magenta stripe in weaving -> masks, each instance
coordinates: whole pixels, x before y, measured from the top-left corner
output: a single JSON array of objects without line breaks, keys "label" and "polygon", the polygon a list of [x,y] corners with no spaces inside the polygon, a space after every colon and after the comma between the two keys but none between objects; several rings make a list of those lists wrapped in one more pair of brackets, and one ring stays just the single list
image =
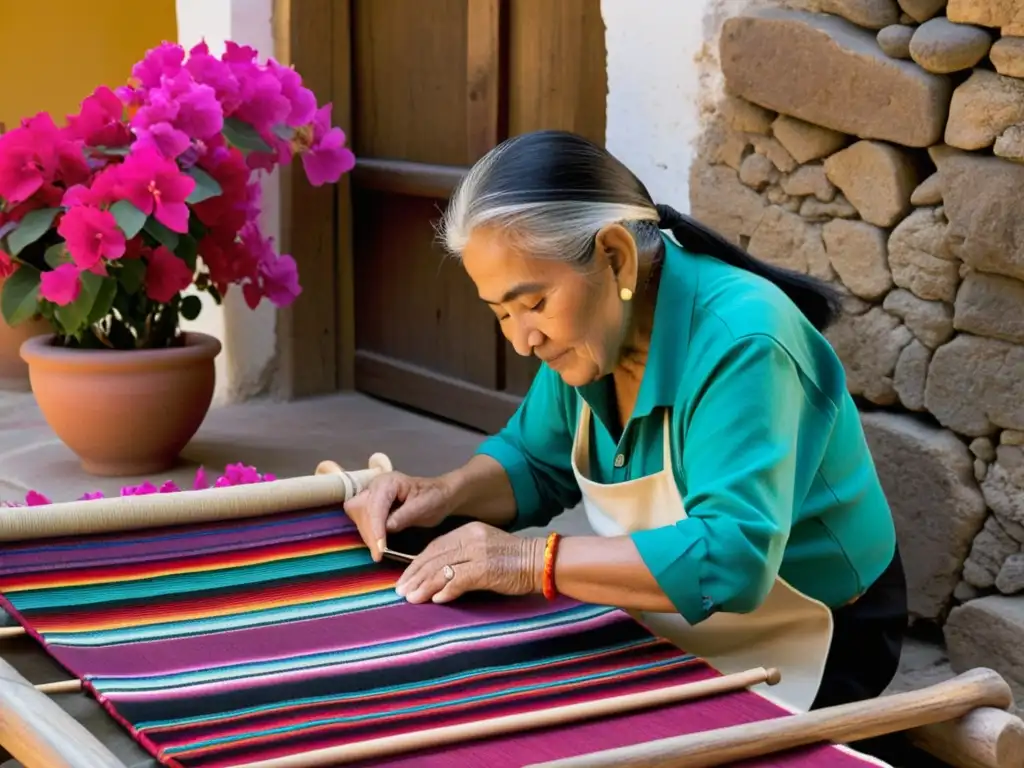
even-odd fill
[{"label": "magenta stripe in weaving", "polygon": [[[448,606],[405,604],[393,594],[396,566],[374,564],[353,541],[353,525],[342,515],[317,511],[240,521],[28,543],[0,548],[0,602],[25,625],[40,633],[52,657],[86,682],[108,710],[166,766],[218,768],[456,724],[658,688],[716,676],[715,670],[651,635],[622,611],[569,601],[474,595]],[[785,712],[756,694],[743,692],[648,711],[424,751],[363,764],[383,767],[516,766],[729,725],[784,716]],[[824,745],[748,763],[789,768],[851,768],[871,763],[837,748]],[[108,578],[112,568],[132,566],[132,585]],[[167,639],[152,637],[173,625]]]}]

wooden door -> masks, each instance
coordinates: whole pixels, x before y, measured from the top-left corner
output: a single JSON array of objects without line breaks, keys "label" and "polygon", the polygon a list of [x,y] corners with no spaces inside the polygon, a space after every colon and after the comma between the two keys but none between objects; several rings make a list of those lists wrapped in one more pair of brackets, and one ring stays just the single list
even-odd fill
[{"label": "wooden door", "polygon": [[[542,128],[568,129],[604,143],[606,86],[604,32],[599,0],[347,0],[349,39],[335,44],[350,48],[350,139],[359,161],[351,180],[351,216],[340,213],[341,225],[351,227],[351,291],[354,319],[354,384],[358,390],[482,430],[493,431],[503,426],[529,385],[538,365],[517,355],[500,333],[494,315],[480,300],[460,264],[443,256],[434,228],[457,181],[470,165],[507,136]],[[342,25],[334,23],[335,34],[344,34]]]}]

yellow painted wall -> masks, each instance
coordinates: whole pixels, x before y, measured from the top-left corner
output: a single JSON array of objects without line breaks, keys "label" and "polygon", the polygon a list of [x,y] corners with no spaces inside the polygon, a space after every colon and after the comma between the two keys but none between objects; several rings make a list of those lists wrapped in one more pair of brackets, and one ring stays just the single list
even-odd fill
[{"label": "yellow painted wall", "polygon": [[149,49],[165,40],[177,41],[176,0],[0,0],[0,122],[13,129],[23,118],[44,110],[51,112],[59,126],[67,114],[77,111],[82,100],[101,84],[114,88],[124,83],[130,75],[131,66]]}]

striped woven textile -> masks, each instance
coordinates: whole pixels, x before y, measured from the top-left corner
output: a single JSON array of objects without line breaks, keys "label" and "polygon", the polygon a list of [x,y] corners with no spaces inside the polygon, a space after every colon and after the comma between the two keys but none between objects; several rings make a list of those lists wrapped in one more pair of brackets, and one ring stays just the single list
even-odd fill
[{"label": "striped woven textile", "polygon": [[[350,521],[340,512],[319,510],[248,520],[0,546],[0,602],[71,673],[80,678],[111,714],[164,765],[185,768],[220,768],[493,717],[704,679],[718,674],[705,663],[656,638],[620,610],[569,601],[476,595],[447,606],[406,604],[393,590],[399,567],[373,563]],[[379,759],[364,766],[515,766],[732,724],[783,716],[783,711],[755,693],[744,692],[643,712]],[[842,768],[876,764],[839,747],[825,745],[751,763],[799,768]]]}]

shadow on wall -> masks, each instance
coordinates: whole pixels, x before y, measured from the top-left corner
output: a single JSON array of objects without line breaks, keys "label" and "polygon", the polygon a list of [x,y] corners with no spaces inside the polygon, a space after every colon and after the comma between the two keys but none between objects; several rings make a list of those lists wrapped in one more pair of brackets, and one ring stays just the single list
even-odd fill
[{"label": "shadow on wall", "polygon": [[130,68],[150,48],[165,40],[177,40],[175,0],[148,0],[143,5],[136,0],[49,0],[45,3],[26,0],[8,0],[3,5],[3,22],[0,26],[0,120],[9,129],[17,126],[20,120],[41,111],[51,111],[57,121],[77,109],[81,101],[100,85],[115,87],[124,83],[130,75]]},{"label": "shadow on wall", "polygon": [[894,513],[907,570],[911,611],[917,621],[943,625],[954,670],[983,665],[995,667],[1024,696],[1024,419],[1024,72],[1024,24],[1014,0],[886,0],[862,4],[829,0],[785,0],[812,10],[759,9],[725,21],[719,58],[729,94],[705,128],[691,179],[691,211],[761,259],[832,281],[846,292],[846,314],[827,335],[846,366],[849,390],[866,406],[863,423]]}]

